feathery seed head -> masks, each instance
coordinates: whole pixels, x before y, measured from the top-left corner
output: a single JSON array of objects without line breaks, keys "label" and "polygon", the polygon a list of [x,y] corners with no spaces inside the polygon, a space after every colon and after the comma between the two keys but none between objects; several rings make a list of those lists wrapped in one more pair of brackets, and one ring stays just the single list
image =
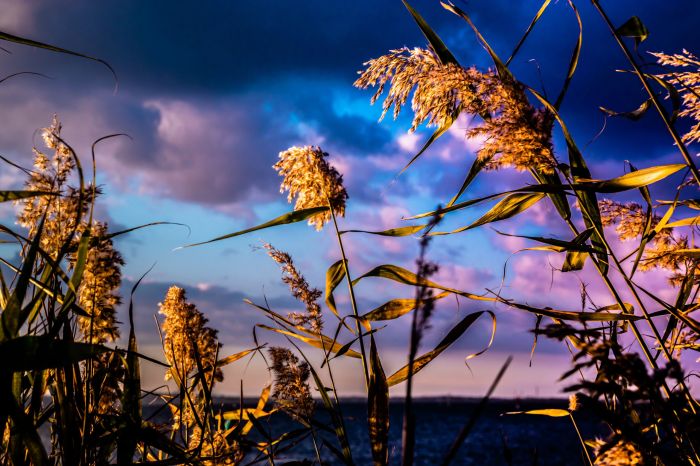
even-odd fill
[{"label": "feathery seed head", "polygon": [[103,343],[116,340],[119,336],[116,318],[116,308],[121,302],[121,297],[117,294],[121,281],[121,268],[124,262],[119,252],[115,250],[111,239],[107,237],[107,224],[99,222],[94,222],[91,232],[94,245],[89,248],[81,283],[78,293],[78,301],[80,305],[91,317],[79,317],[78,321],[84,340],[93,343]]},{"label": "feathery seed head", "polygon": [[623,466],[644,465],[644,459],[641,453],[634,444],[620,440],[610,448],[597,454],[594,463],[597,466]]},{"label": "feathery seed head", "polygon": [[695,55],[684,49],[680,54],[650,53],[657,58],[658,63],[664,66],[689,69],[688,71],[676,71],[659,75],[657,76],[677,88],[682,98],[683,104],[679,116],[691,118],[696,122],[682,138],[684,142],[692,143],[700,141],[700,60]]},{"label": "feathery seed head", "polygon": [[201,363],[206,372],[207,383],[211,383],[212,379],[220,381],[224,379],[220,368],[216,367],[216,359],[221,346],[217,339],[218,331],[206,326],[208,319],[191,303],[187,302],[185,290],[176,286],[171,286],[167,292],[164,301],[159,304],[159,313],[165,316],[162,328],[164,335],[163,347],[166,358],[171,367],[166,373],[165,377],[166,381],[174,377],[180,384],[192,372],[197,369],[196,357],[197,353],[201,359]]},{"label": "feathery seed head", "polygon": [[371,103],[377,100],[389,83],[389,89],[383,105],[382,119],[392,106],[395,119],[413,92],[411,104],[414,115],[411,131],[415,131],[422,123],[444,129],[449,127],[462,112],[483,117],[483,123],[468,131],[468,137],[484,137],[485,141],[477,153],[477,157],[487,160],[486,168],[493,169],[510,166],[520,170],[535,168],[544,173],[553,173],[557,163],[553,153],[551,135],[554,119],[546,109],[534,109],[528,101],[522,85],[511,80],[503,80],[492,71],[482,72],[473,67],[466,69],[452,63],[442,64],[431,50],[418,48],[402,48],[365,63],[366,67],[354,84],[358,88],[378,87]]},{"label": "feathery seed head", "polygon": [[311,288],[307,281],[296,268],[290,255],[273,247],[271,244],[264,244],[265,248],[272,259],[279,264],[283,273],[282,280],[288,286],[294,297],[305,305],[306,311],[302,313],[297,312],[289,313],[288,318],[296,325],[301,326],[314,333],[319,334],[322,332],[323,324],[321,309],[317,301],[322,296],[322,292],[315,288]]},{"label": "feathery seed head", "polygon": [[275,378],[273,397],[277,405],[295,419],[306,420],[310,419],[313,413],[314,403],[310,393],[310,388],[308,382],[310,371],[308,364],[304,362],[300,363],[298,358],[288,349],[279,347],[273,347],[268,350],[272,361],[271,367]]},{"label": "feathery seed head", "polygon": [[[279,153],[279,160],[273,167],[283,179],[280,188],[280,192],[288,191],[288,202],[292,202],[296,198],[294,209],[297,210],[330,205],[336,215],[344,216],[346,202],[348,195],[342,183],[342,175],[326,161],[328,154],[319,147],[308,146],[300,147],[295,146]],[[330,211],[324,211],[309,218],[308,225],[315,225],[316,230],[321,230],[325,223],[329,222],[332,215]]]},{"label": "feathery seed head", "polygon": [[[686,236],[674,234],[673,229],[669,228],[663,228],[648,243],[645,248],[644,255],[639,263],[639,269],[644,271],[656,268],[662,268],[673,272],[670,281],[674,284],[682,277],[679,272],[694,267],[693,261],[675,253],[679,250],[688,248],[688,240]],[[632,202],[624,204],[610,200],[605,199],[598,202],[603,226],[617,225],[616,230],[621,241],[633,239],[642,235],[646,229],[647,216],[641,205]],[[658,215],[652,215],[650,227],[655,227],[661,219]]]}]

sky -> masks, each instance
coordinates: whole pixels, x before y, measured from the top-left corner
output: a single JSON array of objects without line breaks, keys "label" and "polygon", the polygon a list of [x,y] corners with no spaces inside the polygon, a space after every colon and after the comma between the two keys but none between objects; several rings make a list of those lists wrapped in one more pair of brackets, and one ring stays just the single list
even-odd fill
[{"label": "sky", "polygon": [[[242,300],[265,301],[281,313],[296,309],[277,268],[260,247],[266,241],[291,254],[312,285],[323,289],[326,268],[340,257],[335,237],[329,229],[319,232],[304,224],[290,225],[195,248],[174,250],[179,246],[250,227],[290,210],[273,167],[279,152],[293,145],[319,145],[330,154],[330,162],[342,173],[350,197],[341,228],[382,229],[404,225],[403,217],[427,211],[455,195],[479,145],[464,136],[471,122],[464,117],[404,174],[396,175],[431,133],[427,128],[409,134],[411,112],[378,123],[382,108],[369,102],[372,93],[351,86],[364,62],[401,46],[424,47],[427,43],[400,1],[328,1],[200,2],[115,0],[71,1],[5,0],[0,30],[103,58],[117,71],[118,90],[110,72],[98,63],[7,43],[0,59],[4,75],[26,70],[43,74],[17,76],[0,84],[0,155],[30,167],[33,145],[41,146],[40,130],[58,113],[64,137],[86,161],[93,141],[114,132],[130,135],[105,141],[97,147],[98,180],[104,191],[98,213],[114,231],[155,221],[182,223],[140,230],[115,241],[126,261],[122,294],[128,297],[132,284],[155,263],[134,297],[137,334],[143,351],[158,357],[157,304],[171,284],[181,286],[218,331],[226,354],[253,347],[253,326],[266,318]],[[624,111],[634,109],[645,100],[643,89],[631,74],[616,72],[629,66],[589,2],[577,2],[585,26],[580,64],[561,112],[590,163],[593,177],[606,178],[624,174],[626,159],[641,167],[680,161],[657,115],[650,113],[638,121],[605,119],[598,106]],[[421,395],[478,396],[484,392],[508,354],[516,358],[496,394],[500,396],[555,396],[565,384],[558,382],[571,355],[557,342],[540,341],[530,363],[534,317],[521,311],[449,298],[439,304],[422,349],[427,350],[470,311],[494,310],[499,323],[491,350],[465,364],[464,358],[487,345],[492,323],[484,317],[418,377],[415,390]],[[598,306],[612,303],[590,269],[565,275],[552,271],[564,258],[541,252],[514,253],[530,244],[486,228],[434,240],[428,256],[441,267],[434,281],[471,292],[499,289],[506,295],[534,305],[579,310],[579,283],[586,283]],[[521,81],[555,96],[561,86],[578,30],[566,1],[553,2],[510,67]],[[652,62],[646,51],[700,50],[696,21],[700,3],[686,0],[666,4],[620,0],[605,6],[616,25],[633,15],[639,16],[651,33],[639,49],[640,60]],[[499,54],[507,56],[540,5],[534,1],[473,1],[461,3]],[[418,239],[344,236],[354,277],[380,264],[393,263],[413,270]],[[465,23],[433,1],[415,0],[414,4],[463,64],[487,69],[490,59]],[[547,199],[523,215],[496,226],[500,231],[568,236]],[[391,321],[377,336],[387,374],[405,364],[410,319]],[[221,394],[236,394],[242,377],[248,394],[258,391],[269,378],[261,359],[225,368],[226,381],[217,388]],[[414,296],[412,290],[370,278],[358,286],[359,305],[366,312],[390,298]],[[481,174],[464,198],[476,197],[531,182],[525,174],[503,170]],[[363,383],[355,361],[339,362],[343,395],[361,394]],[[0,175],[3,190],[22,186],[24,175],[3,164]],[[475,209],[451,216],[443,228],[464,226],[484,211]],[[663,293],[664,274],[652,271],[639,279]],[[161,369],[145,364],[145,379],[154,386],[162,384]],[[12,224],[13,206],[0,207],[1,223]],[[280,341],[258,327],[257,337],[273,343]],[[339,305],[349,313],[347,296],[338,295]],[[557,134],[557,156],[566,158]],[[3,255],[14,254],[10,247],[0,245]]]}]

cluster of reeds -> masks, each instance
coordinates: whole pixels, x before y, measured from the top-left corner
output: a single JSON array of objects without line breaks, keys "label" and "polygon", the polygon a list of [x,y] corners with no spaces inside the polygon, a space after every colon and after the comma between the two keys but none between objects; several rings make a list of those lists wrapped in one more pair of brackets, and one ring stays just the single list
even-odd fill
[{"label": "cluster of reeds", "polygon": [[[387,91],[384,109],[398,115],[411,97],[414,130],[423,123],[438,128],[409,166],[465,112],[476,119],[468,135],[484,141],[462,185],[445,206],[413,217],[413,224],[382,231],[340,230],[348,198],[341,175],[329,162],[329,155],[317,146],[293,147],[281,152],[274,167],[295,210],[260,225],[188,246],[196,246],[305,220],[317,230],[329,229],[337,244],[338,260],[328,267],[324,292],[311,286],[288,254],[266,243],[265,249],[282,270],[282,279],[298,302],[299,310],[282,315],[266,304],[250,302],[268,321],[255,327],[283,337],[288,345],[269,347],[255,331],[255,347],[222,359],[216,330],[179,287],[170,287],[160,306],[163,361],[147,358],[162,367],[170,388],[150,393],[140,386],[140,362],[130,302],[127,347],[118,348],[119,326],[115,318],[122,261],[111,240],[118,234],[92,216],[100,190],[95,184],[94,154],[92,182],[85,182],[81,161],[61,136],[57,118],[43,133],[46,149],[35,150],[35,167],[24,170],[28,180],[24,191],[1,191],[0,200],[18,202],[21,233],[3,225],[2,232],[18,245],[20,264],[1,259],[12,278],[1,275],[0,459],[7,464],[250,464],[280,461],[281,454],[301,442],[310,442],[315,453],[307,462],[355,464],[334,370],[337,358],[353,358],[365,384],[371,457],[375,465],[389,464],[389,387],[404,383],[406,388],[401,464],[414,464],[416,420],[411,407],[413,379],[482,317],[497,322],[493,310],[507,308],[533,314],[536,334],[564,341],[573,353],[572,367],[563,377],[576,378],[569,390],[575,392],[569,409],[541,409],[510,414],[569,416],[581,442],[581,459],[590,464],[700,464],[698,406],[683,368],[682,354],[698,350],[698,256],[692,237],[699,216],[672,217],[700,205],[695,197],[700,174],[685,144],[698,141],[698,60],[690,53],[655,55],[666,69],[656,74],[644,73],[625,40],[643,41],[648,32],[636,17],[616,29],[596,0],[592,1],[648,95],[638,111],[614,116],[635,118],[654,107],[681,154],[681,163],[635,169],[612,179],[593,180],[585,159],[559,110],[576,71],[583,36],[579,34],[562,89],[554,102],[518,80],[507,68],[551,2],[545,1],[508,60],[501,60],[464,11],[449,2],[442,6],[466,21],[495,63],[493,69],[464,68],[418,13],[405,4],[430,44],[428,48],[400,49],[368,62],[355,85],[378,88],[373,101]],[[571,238],[521,236],[542,251],[563,255],[562,274],[592,268],[609,292],[610,303],[590,308],[585,294],[581,310],[565,310],[557,303],[539,308],[490,291],[480,294],[441,285],[430,278],[438,268],[426,258],[431,237],[456,234],[516,216],[549,198]],[[422,238],[415,271],[385,263],[360,274],[350,266],[344,236],[351,234]],[[212,390],[223,378],[221,367],[250,355],[264,358],[273,377],[254,406],[227,411],[217,407]],[[451,295],[480,302],[485,310],[465,313],[434,349],[419,355],[419,345],[438,301]],[[412,314],[406,365],[387,376],[375,335],[395,319]],[[511,168],[531,173],[533,184],[475,199],[461,200],[480,171]],[[392,299],[370,311],[361,308],[355,292],[359,283],[373,277],[409,286],[413,296]],[[437,231],[443,217],[495,199],[496,203],[473,223],[451,231]],[[639,284],[638,275],[652,269],[664,269],[677,298],[671,303]],[[606,439],[585,439],[579,430],[573,414],[585,409],[610,428]],[[452,462],[511,360],[507,361],[473,416],[456,436],[442,463]],[[653,202],[649,186],[682,173],[674,197]],[[265,422],[286,414],[298,427],[279,434]],[[146,417],[141,403],[144,397],[158,398],[160,409]],[[694,126],[683,136],[674,128],[678,117],[695,119]],[[568,154],[557,154],[552,140],[555,129],[561,130]],[[622,257],[616,240],[635,241],[634,251]],[[638,193],[639,202],[620,202],[607,196]],[[674,106],[669,113],[657,90],[667,91]],[[41,47],[48,46],[4,34],[5,39]],[[342,283],[347,287],[347,300],[335,302]],[[569,7],[582,27],[575,4]],[[330,421],[320,423],[319,409]]]}]

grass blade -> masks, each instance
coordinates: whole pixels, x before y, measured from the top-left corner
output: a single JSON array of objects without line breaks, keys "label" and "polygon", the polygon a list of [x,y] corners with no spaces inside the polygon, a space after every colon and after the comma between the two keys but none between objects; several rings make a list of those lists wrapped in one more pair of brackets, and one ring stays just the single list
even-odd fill
[{"label": "grass blade", "polygon": [[206,241],[190,244],[175,249],[187,248],[211,243],[238,236],[252,232],[280,225],[299,222],[317,214],[328,210],[328,206],[321,206],[289,212],[262,224],[246,229],[214,238]]}]

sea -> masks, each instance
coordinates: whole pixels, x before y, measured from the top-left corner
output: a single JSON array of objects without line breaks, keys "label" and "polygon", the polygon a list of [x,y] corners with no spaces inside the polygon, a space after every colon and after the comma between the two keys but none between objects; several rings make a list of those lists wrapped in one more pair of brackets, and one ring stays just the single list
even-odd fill
[{"label": "sea", "polygon": [[[502,399],[489,401],[450,465],[586,465],[580,441],[570,418],[506,413],[549,408],[567,408],[568,400],[545,399],[509,400]],[[459,398],[418,398],[413,403],[416,419],[415,465],[440,465],[464,425],[468,423],[477,408],[479,400]],[[340,400],[354,463],[358,465],[373,465],[367,426],[366,401],[358,399]],[[398,401],[390,403],[389,465],[400,464],[402,423],[404,408],[403,402]],[[297,464],[319,464],[311,440],[307,438],[291,449],[276,453],[274,464],[278,466],[288,463]],[[300,427],[284,414],[271,416],[260,423],[271,438]],[[583,413],[575,412],[574,417],[584,438],[604,437],[608,434],[604,426]],[[323,440],[338,448],[338,442],[333,436],[319,432],[317,442],[320,446],[320,456],[324,465],[332,466],[343,464],[331,450],[323,444]],[[318,403],[316,418],[319,423],[328,424],[329,417]],[[244,463],[255,464],[253,455],[249,455]],[[235,409],[234,403],[224,402],[227,408]]]}]

